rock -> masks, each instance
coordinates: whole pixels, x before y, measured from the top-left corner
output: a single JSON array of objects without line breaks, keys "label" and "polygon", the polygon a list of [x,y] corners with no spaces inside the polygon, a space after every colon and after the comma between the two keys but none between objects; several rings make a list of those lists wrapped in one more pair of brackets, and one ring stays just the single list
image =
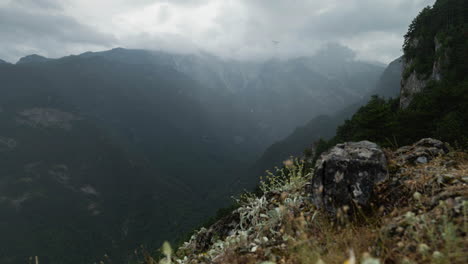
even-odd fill
[{"label": "rock", "polygon": [[[428,80],[424,79],[420,79],[420,75],[419,77],[415,70],[413,71],[407,78],[402,79],[401,83],[400,102],[400,108],[405,109],[408,107],[416,94],[420,93],[424,90],[427,85]],[[406,69],[407,68],[412,67],[412,62],[409,62],[404,64],[404,68]]]},{"label": "rock", "polygon": [[209,249],[211,245],[219,239],[223,239],[230,234],[231,231],[238,225],[240,221],[240,214],[236,211],[224,217],[211,226],[207,229],[203,228],[197,235],[195,242],[194,248],[195,252],[204,252]]},{"label": "rock", "polygon": [[353,142],[337,145],[327,152],[321,155],[315,166],[315,173],[311,183],[312,201],[318,207],[324,209],[332,215],[336,215],[340,208],[350,208],[348,212],[352,213],[354,208],[358,206],[363,208],[368,207],[373,194],[374,185],[385,180],[388,174],[387,167],[387,160],[381,148],[374,143],[367,141]]},{"label": "rock", "polygon": [[410,164],[425,164],[427,163],[439,155],[443,155],[449,152],[447,146],[442,142],[438,140],[430,138],[422,139],[413,145],[411,146],[406,146],[399,149],[395,152],[399,165]]},{"label": "rock", "polygon": [[416,163],[425,164],[428,162],[427,158],[424,156],[420,156],[422,157],[418,157],[416,160]]},{"label": "rock", "polygon": [[[449,65],[448,54],[446,50],[444,52],[444,48],[441,42],[436,38],[434,38],[434,44],[435,50],[434,54],[442,54],[434,58],[434,62],[432,66],[432,71],[429,75],[425,76],[424,74],[418,74],[414,68],[415,61],[411,59],[412,60],[406,61],[405,59],[403,65],[404,71],[411,71],[408,76],[402,79],[401,83],[400,98],[400,108],[405,109],[409,106],[413,99],[415,95],[422,92],[427,86],[430,81],[440,81],[442,78],[442,69],[445,65]],[[419,44],[419,39],[413,39],[411,43],[412,47],[417,47]]]}]

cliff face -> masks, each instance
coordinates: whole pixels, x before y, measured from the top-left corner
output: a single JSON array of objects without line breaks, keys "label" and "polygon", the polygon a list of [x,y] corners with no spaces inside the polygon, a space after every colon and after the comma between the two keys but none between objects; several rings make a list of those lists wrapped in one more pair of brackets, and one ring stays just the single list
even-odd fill
[{"label": "cliff face", "polygon": [[452,86],[466,80],[467,64],[467,38],[466,38],[468,23],[466,16],[468,9],[468,2],[465,0],[439,0],[431,7],[427,7],[423,9],[410,25],[406,35],[403,47],[404,55],[404,70],[403,79],[401,85],[401,94],[400,107],[403,109],[407,108],[413,100],[416,94],[426,91],[428,87],[438,85],[436,82],[441,81],[448,83]]},{"label": "cliff face", "polygon": [[[409,59],[404,57],[403,59],[403,69],[404,75],[401,82],[400,101],[400,108],[405,109],[409,106],[415,95],[423,91],[427,86],[430,81],[440,81],[442,78],[442,65],[447,64],[447,53],[446,51],[441,55],[439,55],[438,58],[433,57],[432,72],[426,73],[421,74],[416,71],[415,66],[417,58],[413,58]],[[441,53],[442,49],[442,45],[438,39],[434,37],[434,41],[433,45],[434,55]],[[417,49],[420,44],[420,40],[416,38],[411,43],[412,48]]]}]

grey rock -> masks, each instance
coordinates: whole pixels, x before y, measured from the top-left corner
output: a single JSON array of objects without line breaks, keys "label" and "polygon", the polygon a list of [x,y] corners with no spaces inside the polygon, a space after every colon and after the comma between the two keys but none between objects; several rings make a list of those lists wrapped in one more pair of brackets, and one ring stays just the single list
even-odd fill
[{"label": "grey rock", "polygon": [[[413,71],[408,78],[402,80],[401,85],[402,87],[400,95],[400,108],[405,109],[409,106],[415,95],[423,91],[427,84],[428,80],[420,79],[420,76],[415,72],[417,71]],[[410,66],[413,63],[411,62],[407,63],[405,63],[405,68]]]},{"label": "grey rock", "polygon": [[363,208],[368,207],[373,194],[374,185],[385,180],[388,176],[387,165],[387,160],[382,150],[377,144],[367,141],[351,142],[337,145],[327,152],[322,155],[315,165],[315,172],[311,186],[311,195],[313,203],[318,207],[327,211],[330,215],[335,216],[340,208],[347,206],[350,210],[347,212],[352,213],[356,206]]},{"label": "grey rock", "polygon": [[[447,52],[443,51],[443,45],[436,37],[434,40],[435,54],[442,53],[442,55],[434,59],[434,61],[431,74],[427,76],[420,76],[414,69],[407,78],[403,78],[401,82],[400,101],[400,108],[404,109],[408,107],[416,94],[421,93],[426,87],[429,81],[436,80],[434,81],[439,81],[443,78],[442,73],[442,69],[443,65],[449,64]],[[403,67],[405,71],[410,70],[413,66],[414,62],[413,60],[405,61],[404,59]],[[419,44],[419,39],[414,39],[411,43],[412,47],[417,47]]]},{"label": "grey rock", "polygon": [[425,164],[428,162],[427,157],[423,156],[420,156],[422,157],[418,157],[416,160],[416,163]]},{"label": "grey rock", "polygon": [[409,164],[424,164],[430,161],[439,155],[443,155],[449,152],[448,147],[441,141],[434,139],[430,138],[422,139],[413,145],[411,146],[406,146],[399,149],[395,152],[397,160],[400,165]]}]

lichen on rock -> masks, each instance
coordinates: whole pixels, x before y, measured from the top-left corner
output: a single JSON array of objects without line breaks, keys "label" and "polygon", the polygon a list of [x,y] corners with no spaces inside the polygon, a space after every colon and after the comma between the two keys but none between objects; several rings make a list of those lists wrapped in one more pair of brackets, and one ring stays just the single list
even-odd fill
[{"label": "lichen on rock", "polygon": [[400,148],[395,152],[397,156],[397,162],[401,165],[408,164],[424,164],[438,156],[448,153],[448,148],[446,144],[438,140],[430,138],[425,138],[410,146],[405,146]]},{"label": "lichen on rock", "polygon": [[312,179],[312,188],[311,195],[313,203],[319,208],[322,208],[332,215],[336,215],[339,209],[345,207],[352,209],[356,207],[368,207],[373,194],[374,185],[386,179],[387,175],[387,160],[382,150],[377,144],[367,141],[351,142],[337,145],[327,152],[321,155],[320,159],[316,163],[314,175]]}]

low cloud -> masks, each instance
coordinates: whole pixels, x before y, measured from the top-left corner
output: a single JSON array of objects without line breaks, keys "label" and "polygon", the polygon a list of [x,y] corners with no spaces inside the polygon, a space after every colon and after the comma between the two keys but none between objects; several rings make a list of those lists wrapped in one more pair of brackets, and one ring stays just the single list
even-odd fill
[{"label": "low cloud", "polygon": [[19,57],[33,53],[37,53],[48,56],[55,57],[67,55],[70,52],[81,51],[89,48],[91,49],[111,47],[116,43],[116,38],[110,33],[105,33],[97,31],[90,26],[83,23],[70,16],[64,14],[60,5],[51,0],[19,0],[0,7],[0,35],[2,40],[0,43],[0,57],[10,61],[15,62]]},{"label": "low cloud", "polygon": [[2,39],[0,46],[0,57],[11,61],[32,52],[54,57],[91,50],[112,48],[116,46],[163,50],[186,53],[202,50],[224,57],[242,59],[260,59],[274,56],[283,58],[312,55],[324,44],[332,42],[340,43],[356,52],[358,59],[377,61],[387,63],[400,55],[403,36],[410,22],[424,6],[433,4],[434,0],[329,0],[325,1],[311,0],[296,1],[284,0],[132,0],[22,0],[10,1],[0,0],[0,32]]}]

